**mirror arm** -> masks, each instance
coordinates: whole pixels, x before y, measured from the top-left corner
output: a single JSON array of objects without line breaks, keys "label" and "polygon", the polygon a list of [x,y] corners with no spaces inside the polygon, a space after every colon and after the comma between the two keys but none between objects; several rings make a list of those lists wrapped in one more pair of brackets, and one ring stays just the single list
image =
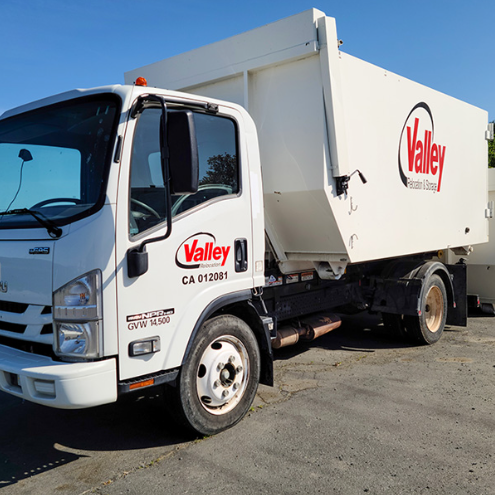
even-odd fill
[{"label": "mirror arm", "polygon": [[160,105],[162,110],[161,119],[160,145],[161,147],[161,163],[164,180],[166,199],[166,215],[167,229],[164,235],[158,237],[146,239],[136,248],[129,249],[127,253],[127,260],[128,278],[135,278],[147,272],[148,268],[148,254],[146,250],[146,244],[165,240],[171,235],[172,229],[172,206],[170,182],[169,157],[169,150],[166,138],[167,134],[167,107],[165,99],[157,95],[145,95],[137,104],[131,114],[134,118],[143,107],[144,101],[157,101]]}]

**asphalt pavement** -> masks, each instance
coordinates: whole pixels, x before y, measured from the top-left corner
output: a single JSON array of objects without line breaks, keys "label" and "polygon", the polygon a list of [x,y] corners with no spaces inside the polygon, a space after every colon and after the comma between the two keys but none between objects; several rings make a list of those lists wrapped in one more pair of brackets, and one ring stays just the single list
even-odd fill
[{"label": "asphalt pavement", "polygon": [[408,494],[495,495],[495,448],[494,433],[495,317],[470,318],[468,328],[449,327],[440,342],[432,346],[416,347],[389,336],[377,320],[357,317],[345,320],[342,327],[313,342],[278,350],[275,363],[276,387],[261,386],[251,412],[235,427],[214,437],[191,439],[172,423],[164,412],[161,395],[152,394],[89,410],[61,411],[33,405],[0,392],[0,488],[2,495],[35,494],[210,494],[235,492],[241,494],[297,494],[301,493],[350,494]]}]

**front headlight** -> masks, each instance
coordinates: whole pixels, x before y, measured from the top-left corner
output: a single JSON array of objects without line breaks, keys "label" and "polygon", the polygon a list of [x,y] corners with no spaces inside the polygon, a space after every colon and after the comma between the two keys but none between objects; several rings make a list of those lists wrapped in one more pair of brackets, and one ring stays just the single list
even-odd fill
[{"label": "front headlight", "polygon": [[54,352],[61,357],[75,359],[93,359],[101,357],[102,332],[103,328],[102,317],[101,270],[94,270],[70,282],[55,292],[53,298],[54,340]]}]

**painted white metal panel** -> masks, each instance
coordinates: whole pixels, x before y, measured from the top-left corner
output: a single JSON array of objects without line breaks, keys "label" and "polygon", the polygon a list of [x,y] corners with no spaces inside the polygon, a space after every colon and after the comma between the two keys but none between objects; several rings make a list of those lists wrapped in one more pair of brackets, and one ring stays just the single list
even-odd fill
[{"label": "painted white metal panel", "polygon": [[[2,365],[0,372],[0,390],[30,401],[52,407],[67,409],[86,408],[117,401],[117,367],[115,358],[96,362],[67,363],[57,362],[48,357],[25,352],[5,346],[0,345],[0,361]],[[17,375],[18,384],[13,385],[7,374]]]},{"label": "painted white metal panel", "polygon": [[[6,284],[6,289],[2,296],[2,301],[23,302],[34,305],[51,306],[52,302],[52,271],[53,255],[55,242],[47,235],[46,230],[30,229],[29,232],[39,232],[39,235],[30,240],[14,240],[2,241],[2,251],[0,257],[0,280]],[[30,254],[30,250],[38,247],[48,248],[47,254],[36,255]],[[5,231],[2,238],[11,235],[15,235],[15,230]],[[0,311],[0,320],[3,318]]]},{"label": "painted white metal panel", "polygon": [[290,258],[291,253],[345,253],[345,248],[342,244],[334,218],[322,186],[327,182],[330,167],[325,124],[325,117],[318,57],[314,56],[302,60],[264,69],[252,74],[250,81],[250,113],[257,124],[264,185],[265,213],[274,228],[286,254]]},{"label": "painted white metal panel", "polygon": [[201,95],[223,100],[238,104],[245,107],[247,106],[247,100],[245,94],[243,74],[237,74],[228,79],[224,79],[208,84],[202,85],[197,92],[192,88],[188,92],[201,94]]},{"label": "painted white metal panel", "polygon": [[[486,241],[486,224],[485,211],[487,200],[486,178],[487,160],[487,145],[484,135],[487,124],[487,113],[460,101],[345,54],[341,54],[342,93],[344,106],[350,170],[360,169],[369,181],[364,186],[355,175],[349,185],[349,193],[345,200],[348,208],[341,208],[332,192],[327,188],[329,200],[336,215],[352,261],[389,257],[480,243]],[[422,166],[422,172],[415,171]]]},{"label": "painted white metal panel", "polygon": [[[249,110],[257,126],[263,172],[265,207],[267,230],[282,259],[366,261],[486,242],[486,143],[484,136],[488,115],[483,111],[338,51],[335,21],[314,9],[253,31],[126,73],[127,82],[139,75],[146,76],[151,84],[240,101]],[[348,194],[337,196],[335,177],[350,174],[358,168],[369,181],[364,185],[355,174],[349,183]],[[307,50],[294,58],[294,48]]]},{"label": "painted white metal panel", "polygon": [[11,117],[20,113],[29,111],[49,105],[68,100],[89,95],[103,93],[116,93],[123,97],[129,92],[129,89],[124,88],[120,85],[114,85],[110,86],[105,86],[88,89],[76,89],[34,101],[18,107],[8,110],[0,115],[0,119]]},{"label": "painted white metal panel", "polygon": [[340,53],[337,48],[340,44],[337,37],[337,32],[335,19],[323,16],[317,20],[320,49],[319,57],[322,76],[321,80],[324,97],[324,103],[330,149],[332,173],[334,177],[343,176],[350,173],[347,152],[347,140],[345,127],[342,123],[345,115],[345,108],[342,99],[342,83],[339,59]]},{"label": "painted white metal panel", "polygon": [[[481,302],[495,304],[495,218],[489,219],[489,242],[474,246],[474,250],[469,256],[464,257],[467,262],[468,294],[479,295]],[[488,169],[488,200],[495,203],[495,169]]]},{"label": "painted white metal panel", "polygon": [[150,85],[169,89],[190,88],[238,75],[248,71],[303,57],[317,50],[317,40],[316,19],[325,15],[316,9],[312,9],[284,19],[282,23],[272,23],[209,45],[125,73],[125,84],[132,84],[140,76],[146,77]]},{"label": "painted white metal panel", "polygon": [[[192,331],[204,310],[215,300],[226,295],[264,285],[263,263],[261,272],[255,273],[256,261],[264,261],[260,168],[254,124],[243,108],[232,104],[226,105],[217,101],[220,105],[219,114],[232,118],[236,122],[238,131],[238,148],[241,159],[241,192],[237,195],[227,195],[205,203],[174,217],[172,234],[168,239],[148,244],[146,248],[149,258],[149,270],[144,275],[131,279],[127,276],[126,254],[129,249],[137,247],[145,238],[156,238],[164,233],[165,225],[158,229],[151,229],[137,240],[129,238],[129,170],[135,121],[130,120],[124,145],[120,182],[120,190],[116,216],[117,234],[116,246],[119,346],[119,378],[122,380],[180,366]],[[198,239],[198,247],[203,247],[206,239],[213,240],[215,247],[230,248],[223,264],[206,262],[197,267],[183,267],[175,260],[182,260],[187,249],[192,249],[190,239]],[[132,357],[128,355],[129,342],[160,336],[161,351],[154,354]],[[248,250],[248,271],[236,273],[234,243],[235,239],[246,239]],[[167,312],[167,320],[151,317],[142,318],[135,317],[144,313],[152,314],[159,311]],[[157,90],[158,94],[180,96],[175,93]]]},{"label": "painted white metal panel", "polygon": [[[118,355],[117,322],[116,310],[117,306],[115,256],[115,221],[116,209],[115,205],[105,204],[103,208],[93,215],[70,225],[68,235],[57,240],[55,244],[55,255],[53,261],[53,291],[57,290],[69,282],[95,269],[100,269],[102,273],[103,317],[103,332],[102,351],[104,356]],[[51,296],[51,290],[47,295]]]}]

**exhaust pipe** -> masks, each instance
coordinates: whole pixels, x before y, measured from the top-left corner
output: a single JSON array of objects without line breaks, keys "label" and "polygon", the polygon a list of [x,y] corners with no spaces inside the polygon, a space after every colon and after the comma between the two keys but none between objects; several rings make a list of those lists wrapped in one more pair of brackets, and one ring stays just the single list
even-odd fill
[{"label": "exhaust pipe", "polygon": [[309,342],[337,328],[341,325],[341,319],[335,314],[317,313],[306,317],[299,321],[299,326],[283,326],[278,329],[276,338],[272,342],[272,348],[277,349],[295,344],[300,341]]}]

